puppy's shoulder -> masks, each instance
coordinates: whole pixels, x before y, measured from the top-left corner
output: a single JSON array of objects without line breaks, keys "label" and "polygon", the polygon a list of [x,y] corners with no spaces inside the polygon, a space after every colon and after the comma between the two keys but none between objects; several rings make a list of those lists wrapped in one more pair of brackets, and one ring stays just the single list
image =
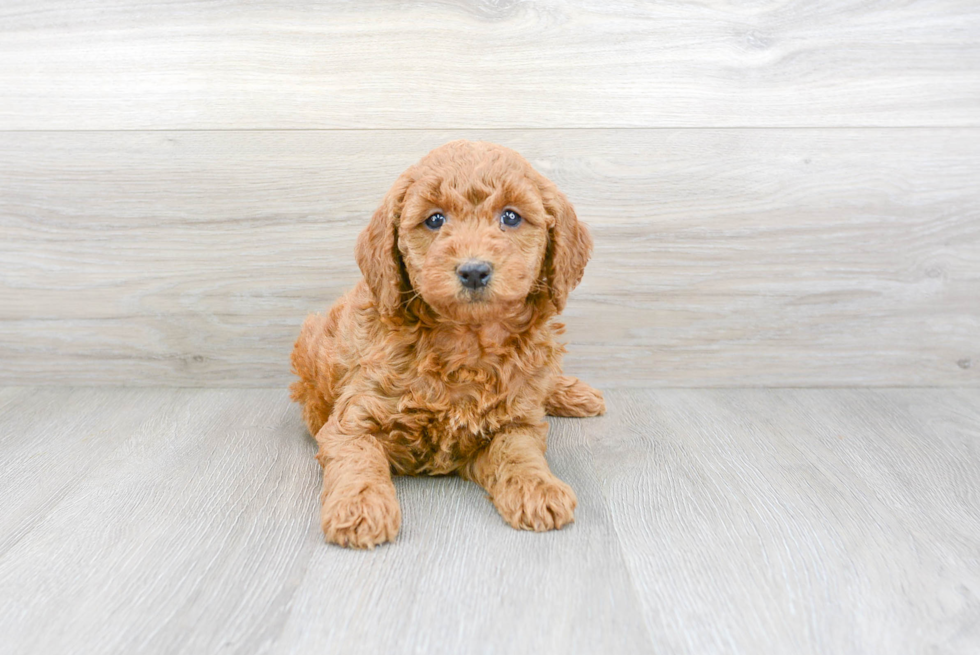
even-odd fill
[{"label": "puppy's shoulder", "polygon": [[355,361],[370,360],[380,357],[384,360],[383,353],[391,353],[408,348],[411,341],[412,330],[382,317],[373,294],[365,281],[361,280],[347,294],[337,301],[331,311],[331,315],[336,326],[336,338],[344,343],[338,345]]}]

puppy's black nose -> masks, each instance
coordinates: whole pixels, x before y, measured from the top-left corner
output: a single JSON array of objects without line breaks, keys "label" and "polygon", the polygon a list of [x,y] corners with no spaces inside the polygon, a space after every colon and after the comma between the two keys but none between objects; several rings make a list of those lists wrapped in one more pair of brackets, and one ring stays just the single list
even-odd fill
[{"label": "puppy's black nose", "polygon": [[491,264],[487,262],[478,260],[469,260],[458,267],[456,271],[459,278],[464,287],[474,290],[486,287],[492,277],[493,268]]}]

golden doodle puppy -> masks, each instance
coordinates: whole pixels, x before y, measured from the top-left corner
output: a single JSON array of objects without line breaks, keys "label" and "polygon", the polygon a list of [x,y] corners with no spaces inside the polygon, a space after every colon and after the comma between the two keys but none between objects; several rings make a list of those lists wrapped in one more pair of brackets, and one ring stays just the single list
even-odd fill
[{"label": "golden doodle puppy", "polygon": [[292,354],[293,372],[301,378],[291,386],[292,398],[302,404],[304,420],[319,446],[317,458],[322,467],[321,526],[328,542],[366,549],[395,538],[402,519],[391,474],[458,474],[482,486],[505,521],[516,528],[540,531],[557,529],[573,521],[576,498],[571,488],[552,474],[545,458],[547,426],[544,416],[590,417],[605,412],[602,393],[561,372],[562,345],[555,339],[564,328],[551,320],[564,308],[568,294],[580,282],[593,242],[564,195],[516,152],[498,145],[460,140],[435,149],[399,177],[357,241],[355,256],[364,278],[325,315],[310,315],[303,325]]}]

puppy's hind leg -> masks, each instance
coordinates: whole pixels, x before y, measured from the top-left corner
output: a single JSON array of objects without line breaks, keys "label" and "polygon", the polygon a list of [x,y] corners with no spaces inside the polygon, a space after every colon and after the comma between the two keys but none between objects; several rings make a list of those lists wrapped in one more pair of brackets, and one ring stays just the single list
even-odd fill
[{"label": "puppy's hind leg", "polygon": [[559,417],[589,417],[605,414],[606,408],[602,392],[595,389],[575,377],[563,375],[558,378],[554,389],[545,401],[545,409],[548,415]]},{"label": "puppy's hind leg", "polygon": [[333,318],[312,313],[304,322],[299,336],[294,346],[291,356],[292,372],[300,378],[290,385],[291,398],[302,405],[303,417],[311,436],[315,438],[330,416],[335,398],[338,373],[334,353]]}]

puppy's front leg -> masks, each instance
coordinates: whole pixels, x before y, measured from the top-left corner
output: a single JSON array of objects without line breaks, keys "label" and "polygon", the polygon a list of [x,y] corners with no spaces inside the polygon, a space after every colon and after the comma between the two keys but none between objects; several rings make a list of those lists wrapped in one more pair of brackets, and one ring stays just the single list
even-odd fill
[{"label": "puppy's front leg", "polygon": [[370,434],[353,433],[344,429],[333,416],[315,436],[319,446],[318,459],[323,468],[323,488],[321,496],[321,526],[327,541],[353,548],[371,548],[382,543],[394,540],[400,527],[401,514],[390,472],[390,465],[381,444]]},{"label": "puppy's front leg", "polygon": [[463,475],[481,485],[489,494],[500,515],[514,528],[538,531],[558,529],[574,520],[574,510],[577,504],[576,496],[570,487],[552,474],[545,458],[547,423],[526,423],[510,426],[498,432],[491,441],[462,471]]}]

